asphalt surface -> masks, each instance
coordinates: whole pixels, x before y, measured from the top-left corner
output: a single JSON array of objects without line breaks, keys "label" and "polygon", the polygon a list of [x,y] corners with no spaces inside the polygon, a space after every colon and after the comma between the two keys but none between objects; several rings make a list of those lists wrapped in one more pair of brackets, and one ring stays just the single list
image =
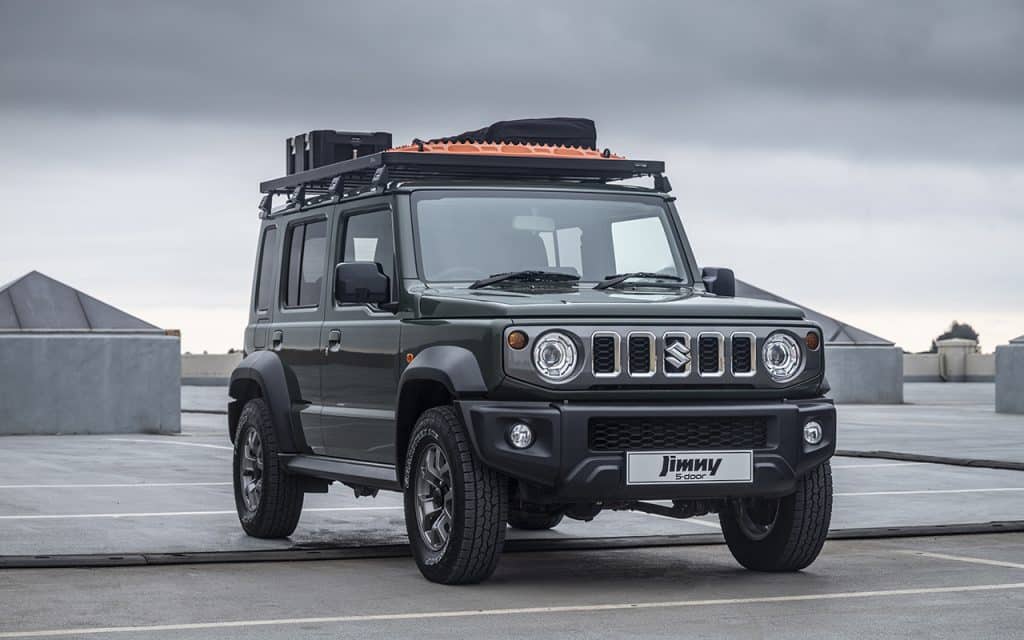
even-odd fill
[{"label": "asphalt surface", "polygon": [[852,638],[907,636],[937,638],[1024,637],[1024,534],[829,542],[816,564],[797,574],[759,574],[740,569],[723,545],[580,552],[506,553],[493,579],[479,586],[444,587],[424,582],[409,558],[310,562],[200,565],[90,569],[9,570],[0,572],[0,637],[261,638],[515,638],[538,637],[609,638],[613,637]]},{"label": "asphalt surface", "polygon": [[1024,415],[1000,414],[994,412],[994,383],[909,383],[904,385],[906,405],[841,405],[837,407],[839,424],[838,445],[840,449],[905,452],[932,456],[998,460],[1024,463]]},{"label": "asphalt surface", "polygon": [[[445,588],[424,581],[403,549],[405,536],[397,494],[358,500],[340,486],[325,495],[309,495],[299,528],[289,541],[262,541],[244,537],[236,521],[230,483],[230,453],[222,414],[185,412],[182,436],[115,436],[7,437],[0,447],[0,567],[4,557],[104,553],[115,559],[138,553],[186,553],[234,552],[241,561],[254,553],[321,553],[342,548],[371,555],[364,559],[83,568],[0,569],[0,637],[259,638],[609,637],[854,638],[909,635],[935,638],[1024,637],[1024,533],[829,541],[818,562],[799,574],[757,574],[740,569],[719,539],[714,517],[683,521],[636,513],[604,513],[591,523],[567,521],[551,532],[515,533],[493,579],[483,585]],[[865,527],[905,527],[1024,520],[1024,472],[842,457],[833,460],[836,496],[832,531],[849,534]],[[840,406],[840,446],[1024,460],[1024,417],[993,414],[990,385],[920,385],[907,385],[908,406]],[[223,388],[184,389],[185,409],[214,412],[224,405]]]},{"label": "asphalt surface", "polygon": [[[0,567],[5,556],[46,556],[74,554],[156,554],[373,547],[406,543],[400,495],[382,492],[376,499],[355,499],[347,488],[335,484],[328,495],[309,494],[299,528],[290,539],[276,542],[245,537],[236,520],[231,484],[231,448],[227,440],[224,414],[184,413],[182,436],[129,435],[103,436],[21,436],[4,438],[0,451]],[[832,531],[860,529],[1024,521],[1024,472],[838,457],[833,462],[836,495]],[[908,396],[933,404],[884,407],[840,406],[840,445],[848,448],[869,430],[883,432],[904,449],[916,450],[944,437],[950,440],[946,453],[961,452],[964,426],[975,430],[975,440],[988,433],[985,421],[996,415],[989,404],[986,415],[978,403],[993,385],[923,385],[908,385]],[[633,512],[604,512],[589,524],[568,520],[551,532],[510,532],[510,539],[547,540],[557,544],[576,540],[653,536],[705,536],[719,533],[715,516],[682,521]],[[225,405],[225,389],[214,387],[185,387],[186,408],[214,410]],[[1024,416],[997,416],[1006,419],[1015,433],[993,435],[1008,442],[1001,455],[1014,456],[1024,449]],[[935,412],[935,420],[918,425],[915,411]],[[959,395],[955,403],[942,404],[952,386]],[[964,412],[982,417],[973,424]]]}]

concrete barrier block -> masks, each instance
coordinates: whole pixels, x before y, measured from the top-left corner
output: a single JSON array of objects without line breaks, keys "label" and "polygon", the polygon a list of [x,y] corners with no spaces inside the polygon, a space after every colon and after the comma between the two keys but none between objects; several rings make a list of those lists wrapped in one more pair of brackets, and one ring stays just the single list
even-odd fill
[{"label": "concrete barrier block", "polygon": [[996,364],[995,389],[995,408],[997,412],[1004,413],[1024,414],[1024,342],[1015,342],[997,347],[995,356]]},{"label": "concrete barrier block", "polygon": [[195,386],[223,386],[228,384],[232,371],[243,360],[240,352],[225,354],[182,354],[181,359],[181,367],[182,385]]},{"label": "concrete barrier block", "polygon": [[178,337],[155,334],[127,335],[89,333],[75,334],[19,334],[0,335],[0,435],[23,434],[170,433],[180,433],[180,341]]},{"label": "concrete barrier block", "polygon": [[899,404],[903,403],[903,352],[896,346],[836,345],[826,345],[826,375],[831,388],[830,396],[838,403]]}]

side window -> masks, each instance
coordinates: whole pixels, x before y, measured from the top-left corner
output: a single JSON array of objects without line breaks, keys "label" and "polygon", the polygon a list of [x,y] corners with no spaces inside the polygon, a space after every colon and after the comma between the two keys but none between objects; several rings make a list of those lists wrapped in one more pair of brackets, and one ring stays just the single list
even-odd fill
[{"label": "side window", "polygon": [[326,220],[318,220],[294,226],[290,230],[288,248],[287,271],[284,278],[283,295],[284,305],[289,308],[300,307],[315,307],[319,304],[325,267],[326,249],[326,234],[327,224]]},{"label": "side window", "polygon": [[360,261],[376,262],[381,264],[384,273],[394,282],[394,269],[395,257],[391,212],[386,210],[352,215],[347,218],[344,228],[343,250],[341,260],[345,262]]},{"label": "side window", "polygon": [[273,297],[273,286],[272,279],[275,263],[275,256],[277,227],[269,227],[264,232],[259,255],[259,267],[257,278],[255,299],[257,312],[269,310]]}]

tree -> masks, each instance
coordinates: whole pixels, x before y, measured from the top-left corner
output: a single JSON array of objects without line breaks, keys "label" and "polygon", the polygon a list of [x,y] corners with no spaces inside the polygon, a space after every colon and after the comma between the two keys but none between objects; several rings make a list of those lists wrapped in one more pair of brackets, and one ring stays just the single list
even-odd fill
[{"label": "tree", "polygon": [[979,335],[969,323],[960,323],[954,320],[947,331],[941,334],[933,340],[930,348],[929,353],[937,353],[937,341],[954,338],[970,339],[980,343]]}]

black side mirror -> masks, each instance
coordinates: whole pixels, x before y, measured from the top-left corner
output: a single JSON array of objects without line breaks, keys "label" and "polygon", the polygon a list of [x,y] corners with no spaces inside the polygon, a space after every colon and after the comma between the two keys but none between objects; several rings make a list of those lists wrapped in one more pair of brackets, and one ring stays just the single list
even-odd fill
[{"label": "black side mirror", "polygon": [[390,303],[390,278],[384,274],[381,264],[374,262],[343,262],[336,265],[335,276],[335,298],[337,303],[368,303],[382,305]]},{"label": "black side mirror", "polygon": [[705,267],[702,271],[702,279],[705,285],[707,291],[717,296],[730,297],[735,297],[735,277],[733,271],[727,268]]}]

